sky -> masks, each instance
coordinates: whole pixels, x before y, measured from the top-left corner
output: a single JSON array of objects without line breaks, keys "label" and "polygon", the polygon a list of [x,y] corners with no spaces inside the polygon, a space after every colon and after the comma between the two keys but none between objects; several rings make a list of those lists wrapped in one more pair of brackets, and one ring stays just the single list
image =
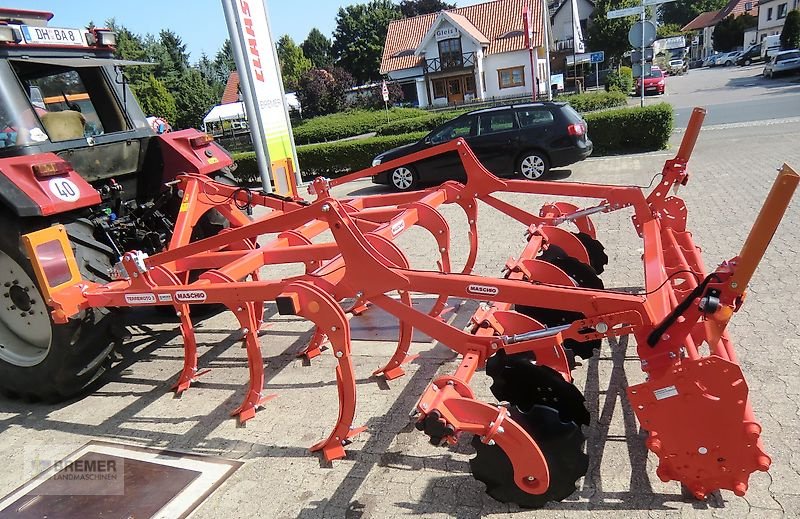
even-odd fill
[{"label": "sky", "polygon": [[[179,35],[187,46],[191,62],[197,61],[203,52],[213,57],[228,35],[220,0],[70,0],[7,0],[6,7],[49,11],[55,14],[49,25],[60,27],[84,27],[90,20],[100,27],[107,19],[114,18],[133,32],[141,34],[149,33],[156,34],[162,29],[169,28]],[[289,34],[298,44],[302,42],[312,28],[316,27],[330,38],[335,27],[335,17],[340,7],[367,1],[297,0],[266,0],[274,38],[278,39],[282,34]],[[482,0],[456,0],[457,6],[476,4]]]}]

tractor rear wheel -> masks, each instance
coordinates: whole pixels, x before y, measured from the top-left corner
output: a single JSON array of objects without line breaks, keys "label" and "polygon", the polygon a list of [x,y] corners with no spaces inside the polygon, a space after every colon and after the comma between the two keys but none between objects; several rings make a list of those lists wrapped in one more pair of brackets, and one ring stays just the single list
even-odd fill
[{"label": "tractor rear wheel", "polygon": [[[0,390],[9,396],[51,402],[63,401],[88,390],[107,369],[116,343],[108,310],[97,308],[85,310],[65,324],[56,324],[51,320],[50,311],[39,289],[29,260],[21,248],[20,237],[21,233],[17,220],[0,214],[0,225],[5,230],[0,235],[0,327]],[[71,238],[77,233],[79,239],[71,239],[83,277],[94,280],[101,279],[111,262],[103,252],[103,246],[94,240],[88,222],[75,222],[67,227]]]}]

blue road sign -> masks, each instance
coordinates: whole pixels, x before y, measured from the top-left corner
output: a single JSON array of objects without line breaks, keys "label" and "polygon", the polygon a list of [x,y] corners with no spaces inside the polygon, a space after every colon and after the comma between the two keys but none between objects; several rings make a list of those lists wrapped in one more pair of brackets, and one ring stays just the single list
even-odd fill
[{"label": "blue road sign", "polygon": [[592,52],[590,55],[590,63],[594,64],[595,63],[603,63],[604,61],[604,51],[600,51],[598,52]]}]

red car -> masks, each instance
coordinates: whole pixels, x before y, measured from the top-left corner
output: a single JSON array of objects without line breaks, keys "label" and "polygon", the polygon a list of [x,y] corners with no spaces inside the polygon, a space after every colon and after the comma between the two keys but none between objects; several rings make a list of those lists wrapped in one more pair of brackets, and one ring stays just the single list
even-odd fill
[{"label": "red car", "polygon": [[[645,95],[650,94],[657,94],[661,95],[665,94],[666,78],[665,72],[656,67],[652,67],[651,73],[644,77],[644,81]],[[636,95],[641,95],[641,88],[642,80],[641,78],[636,81]]]}]

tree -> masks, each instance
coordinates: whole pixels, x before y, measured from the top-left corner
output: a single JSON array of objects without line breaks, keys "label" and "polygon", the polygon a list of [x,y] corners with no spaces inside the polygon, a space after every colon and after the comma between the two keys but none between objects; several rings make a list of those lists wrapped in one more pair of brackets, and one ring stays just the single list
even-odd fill
[{"label": "tree", "polygon": [[[384,109],[384,103],[382,93],[382,84],[378,83],[366,88],[360,89],[347,103],[347,108],[368,109]],[[392,106],[401,102],[404,98],[403,90],[397,82],[387,82],[387,88],[389,95],[388,105]]]},{"label": "tree", "polygon": [[332,54],[332,45],[331,40],[326,37],[319,29],[313,28],[309,33],[306,39],[301,45],[304,55],[311,60],[314,67],[319,68],[325,68],[331,66],[333,61]]},{"label": "tree", "polygon": [[160,42],[168,55],[173,65],[174,69],[181,73],[189,67],[189,55],[186,51],[186,46],[180,37],[171,30],[160,30],[159,36]]},{"label": "tree", "polygon": [[657,38],[668,38],[674,36],[680,36],[684,34],[681,31],[682,26],[675,24],[664,24],[657,27]]},{"label": "tree", "polygon": [[782,49],[792,49],[800,47],[800,10],[791,10],[788,14],[785,20],[780,39]]},{"label": "tree", "polygon": [[606,15],[608,11],[640,5],[637,0],[598,0],[595,4],[595,9],[590,20],[587,31],[589,48],[593,50],[603,50],[610,61],[619,63],[624,53],[631,49],[628,40],[628,32],[635,21],[635,17],[628,17],[613,19],[608,19]]},{"label": "tree", "polygon": [[730,2],[727,0],[677,0],[675,1],[661,5],[661,22],[664,24],[675,24],[682,27],[704,12],[715,11],[723,8]]},{"label": "tree", "polygon": [[713,40],[713,48],[717,51],[724,52],[728,52],[742,45],[744,34],[747,30],[757,26],[758,21],[756,17],[747,14],[743,14],[739,16],[730,15],[718,23],[715,28],[712,36]]},{"label": "tree", "polygon": [[226,83],[228,78],[232,72],[236,70],[236,66],[230,39],[226,39],[215,57],[214,62],[218,80],[223,83]]},{"label": "tree", "polygon": [[177,111],[176,123],[179,128],[186,128],[199,127],[205,115],[218,101],[211,86],[206,82],[198,70],[190,67],[180,78],[175,94],[175,100]]},{"label": "tree", "polygon": [[345,69],[360,83],[380,79],[380,62],[389,23],[401,17],[398,7],[389,0],[372,0],[366,4],[355,4],[339,9],[336,19],[336,27],[334,34],[333,53],[337,60],[337,64]]},{"label": "tree", "polygon": [[412,17],[424,14],[435,13],[444,10],[454,9],[457,5],[448,3],[441,0],[402,0],[399,6],[403,17]]},{"label": "tree", "polygon": [[297,89],[300,78],[304,73],[312,68],[312,62],[304,55],[301,47],[297,46],[291,37],[284,35],[277,41],[277,53],[281,68],[282,77],[285,89],[289,91],[293,91]]},{"label": "tree", "polygon": [[177,110],[175,98],[166,88],[163,83],[156,78],[153,74],[150,74],[146,83],[138,86],[131,86],[145,115],[160,117],[171,123],[176,123],[177,117]]},{"label": "tree", "polygon": [[315,68],[308,71],[300,78],[297,95],[304,116],[310,117],[338,112],[344,109],[346,102],[346,92],[353,86],[353,77],[346,71],[338,67],[333,67],[329,69],[321,69]]}]

